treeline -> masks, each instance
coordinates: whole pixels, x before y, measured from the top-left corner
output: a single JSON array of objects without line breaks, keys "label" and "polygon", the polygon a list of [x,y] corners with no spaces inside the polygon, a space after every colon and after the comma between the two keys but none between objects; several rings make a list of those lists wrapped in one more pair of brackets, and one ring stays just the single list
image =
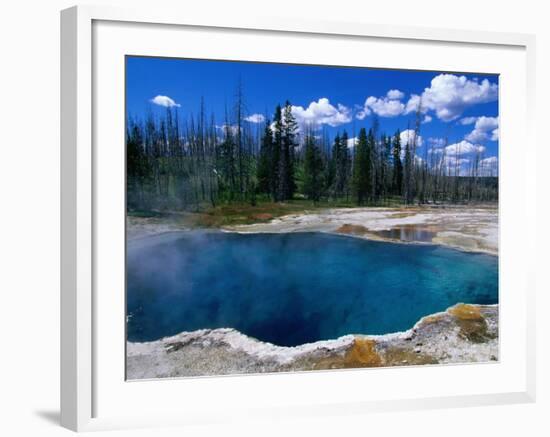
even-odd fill
[{"label": "treeline", "polygon": [[356,138],[351,139],[345,130],[331,139],[326,132],[312,126],[299,128],[289,102],[276,107],[271,120],[266,117],[262,123],[247,123],[243,95],[239,88],[232,111],[226,110],[224,123],[217,126],[213,115],[208,117],[203,102],[196,117],[190,116],[182,123],[177,110],[167,109],[163,116],[157,118],[150,112],[144,120],[127,118],[127,205],[129,210],[160,210],[164,209],[187,210],[236,201],[254,204],[260,199],[282,202],[297,198],[357,205],[386,205],[390,203],[455,203],[477,201],[494,201],[498,199],[498,180],[496,175],[488,175],[479,152],[471,159],[465,175],[459,151],[453,156],[446,156],[444,144],[437,153],[429,153],[427,146],[423,147],[424,157],[417,156],[420,121],[419,113],[414,128],[407,131],[410,135],[402,145],[401,132],[388,135],[381,133],[376,119],[369,129],[361,127]]}]

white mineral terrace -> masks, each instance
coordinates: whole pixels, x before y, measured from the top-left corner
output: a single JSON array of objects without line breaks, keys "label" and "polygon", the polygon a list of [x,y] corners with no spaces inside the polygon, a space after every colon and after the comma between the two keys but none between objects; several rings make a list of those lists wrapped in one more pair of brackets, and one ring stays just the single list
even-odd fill
[{"label": "white mineral terrace", "polygon": [[424,317],[410,329],[404,332],[373,336],[356,334],[343,336],[337,339],[305,344],[294,347],[284,347],[257,340],[230,328],[208,329],[182,333],[155,341],[140,343],[127,342],[127,379],[169,378],[173,377],[313,370],[366,367],[381,367],[411,365],[498,361],[498,305],[469,305],[459,304],[443,312]]},{"label": "white mineral terrace", "polygon": [[394,230],[413,231],[426,231],[433,235],[431,242],[468,251],[482,252],[495,255],[498,253],[498,209],[489,207],[448,207],[442,208],[412,207],[410,208],[350,208],[332,209],[279,217],[265,223],[225,227],[224,230],[242,233],[278,233],[301,232],[325,232],[351,235],[355,237],[385,241],[398,241],[398,237],[384,235],[384,231]]}]

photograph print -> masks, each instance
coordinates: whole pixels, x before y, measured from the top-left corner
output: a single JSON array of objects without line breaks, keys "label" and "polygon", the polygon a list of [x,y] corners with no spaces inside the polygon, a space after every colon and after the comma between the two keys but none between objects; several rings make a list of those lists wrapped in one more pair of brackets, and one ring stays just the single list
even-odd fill
[{"label": "photograph print", "polygon": [[326,370],[497,362],[499,358],[498,202],[499,198],[499,76],[481,73],[398,70],[359,67],[127,56],[125,61],[126,245],[126,376],[128,380]]}]

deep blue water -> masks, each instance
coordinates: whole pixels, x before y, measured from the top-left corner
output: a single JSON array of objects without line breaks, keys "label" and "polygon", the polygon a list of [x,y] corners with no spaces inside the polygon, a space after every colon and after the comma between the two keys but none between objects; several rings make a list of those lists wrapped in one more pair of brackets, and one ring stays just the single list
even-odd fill
[{"label": "deep blue water", "polygon": [[205,328],[232,327],[250,336],[280,345],[290,346],[353,333],[380,334],[409,329],[422,316],[444,310],[458,302],[488,304],[498,303],[498,257],[481,254],[466,253],[434,245],[417,245],[376,242],[319,233],[267,234],[244,235],[215,232],[181,232],[129,242],[127,254],[127,287],[128,339],[132,341],[149,341],[181,332]]}]

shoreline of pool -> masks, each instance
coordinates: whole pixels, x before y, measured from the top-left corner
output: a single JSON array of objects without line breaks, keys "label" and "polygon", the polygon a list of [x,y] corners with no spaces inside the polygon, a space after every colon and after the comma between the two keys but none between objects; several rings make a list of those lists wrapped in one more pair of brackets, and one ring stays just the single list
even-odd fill
[{"label": "shoreline of pool", "polygon": [[[472,253],[482,253],[498,257],[498,214],[496,209],[464,208],[420,209],[405,212],[400,208],[342,208],[322,210],[321,212],[285,215],[266,222],[243,225],[224,226],[217,228],[197,228],[180,225],[169,219],[150,224],[147,220],[134,217],[126,218],[127,240],[131,241],[168,232],[210,231],[229,232],[241,234],[319,232],[336,235],[342,235],[365,240],[404,244],[432,244]],[[431,241],[404,240],[397,238],[384,237],[381,233],[401,229],[407,229],[413,233],[417,231],[430,231],[433,235]]]},{"label": "shoreline of pool", "polygon": [[376,367],[492,362],[498,361],[498,304],[488,305],[478,305],[458,303],[445,311],[424,316],[409,330],[379,335],[351,334],[334,339],[314,342],[291,347],[279,346],[252,338],[232,328],[206,329],[182,333],[150,342],[127,342],[127,380],[265,373]]}]

